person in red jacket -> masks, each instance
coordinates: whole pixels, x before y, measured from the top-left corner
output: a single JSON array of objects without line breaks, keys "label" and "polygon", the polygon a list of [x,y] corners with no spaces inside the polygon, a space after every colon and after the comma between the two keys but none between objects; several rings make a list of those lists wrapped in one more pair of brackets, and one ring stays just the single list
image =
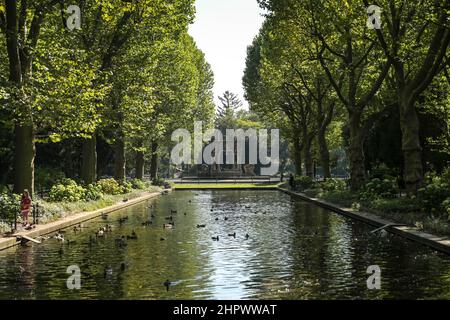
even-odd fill
[{"label": "person in red jacket", "polygon": [[28,190],[24,190],[21,201],[20,206],[21,204],[21,212],[23,220],[23,226],[27,226],[29,225],[28,218],[31,208],[31,201],[32,201],[30,196]]}]

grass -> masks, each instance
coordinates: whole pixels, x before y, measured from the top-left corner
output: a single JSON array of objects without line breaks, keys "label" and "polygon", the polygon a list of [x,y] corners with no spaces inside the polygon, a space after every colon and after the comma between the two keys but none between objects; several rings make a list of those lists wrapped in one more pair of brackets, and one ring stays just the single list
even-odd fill
[{"label": "grass", "polygon": [[212,189],[256,189],[254,190],[263,189],[276,189],[280,184],[276,183],[268,184],[246,183],[235,183],[237,184],[231,183],[201,183],[199,184],[194,183],[190,184],[173,184],[173,190],[183,190],[200,189],[198,190],[205,189],[205,190]]}]

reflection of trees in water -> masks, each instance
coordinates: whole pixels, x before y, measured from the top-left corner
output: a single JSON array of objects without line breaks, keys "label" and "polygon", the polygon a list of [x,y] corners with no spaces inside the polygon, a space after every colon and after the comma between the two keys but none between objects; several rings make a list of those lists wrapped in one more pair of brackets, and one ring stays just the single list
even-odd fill
[{"label": "reflection of trees in water", "polygon": [[[156,200],[152,213],[157,217],[153,220],[156,228],[151,230],[145,229],[138,232],[139,241],[129,244],[125,252],[125,260],[132,262],[123,282],[124,298],[139,297],[152,299],[165,298],[172,298],[195,299],[194,289],[206,287],[206,279],[198,277],[201,268],[205,268],[208,263],[207,257],[198,254],[201,250],[198,239],[193,231],[198,223],[197,216],[193,213],[199,210],[195,203],[190,204],[188,209],[186,204],[192,199],[192,193],[177,193],[177,196],[163,197]],[[165,230],[161,227],[165,222],[165,217],[169,215],[171,209],[179,211],[175,215],[175,230]],[[177,286],[167,292],[163,284],[168,279]],[[139,215],[142,221],[149,219],[150,212]],[[167,241],[160,241],[160,237],[165,237]],[[188,285],[198,286],[192,288]],[[187,215],[183,216],[185,211]]]},{"label": "reflection of trees in water", "polygon": [[[201,191],[194,197],[192,192],[180,191],[156,200],[153,212],[143,205],[112,214],[107,222],[100,219],[88,222],[82,233],[75,235],[69,231],[65,237],[77,242],[69,246],[64,243],[64,254],[59,256],[60,243],[53,239],[38,245],[28,245],[0,254],[0,298],[70,298],[117,299],[122,298],[185,299],[212,298],[372,298],[385,297],[389,298],[448,297],[450,259],[400,238],[370,235],[370,227],[300,201],[294,201],[289,196],[273,191]],[[367,291],[367,266],[379,264],[382,270],[382,291]],[[82,291],[69,291],[66,286],[68,265],[79,265],[82,273]],[[106,223],[113,223],[113,232],[89,247],[89,235]],[[129,240],[127,248],[119,249],[115,244],[114,238],[130,234],[133,229],[138,233],[138,241]],[[163,230],[162,226],[171,209],[177,210],[174,231]],[[140,224],[149,219],[152,212],[156,215],[153,226],[145,228]],[[130,219],[119,228],[117,220],[126,214]],[[174,285],[168,293],[163,284],[169,278]],[[114,272],[105,279],[104,270],[110,264]],[[123,261],[128,264],[127,270],[120,272],[120,265]],[[207,224],[207,229],[197,229],[196,224]],[[213,242],[210,237],[220,235],[220,242]],[[237,233],[236,238],[227,238],[227,233]],[[166,241],[160,242],[160,236],[167,237]],[[251,239],[244,240],[247,232]]]}]

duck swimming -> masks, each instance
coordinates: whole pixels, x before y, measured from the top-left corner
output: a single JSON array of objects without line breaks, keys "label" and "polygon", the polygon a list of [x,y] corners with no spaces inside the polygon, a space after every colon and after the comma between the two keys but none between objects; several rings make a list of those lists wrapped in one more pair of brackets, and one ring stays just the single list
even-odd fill
[{"label": "duck swimming", "polygon": [[164,224],[163,227],[165,229],[172,229],[174,227],[174,223],[167,223],[169,224]]},{"label": "duck swimming", "polygon": [[217,237],[212,237],[212,240],[215,241],[219,241],[219,236],[215,236]]},{"label": "duck swimming", "polygon": [[118,222],[121,223],[122,223],[128,220],[128,216],[123,217],[119,218]]},{"label": "duck swimming", "polygon": [[64,242],[64,235],[58,231],[54,237],[55,239],[61,242]]},{"label": "duck swimming", "polygon": [[135,231],[133,230],[130,236],[127,236],[127,239],[132,240],[137,240],[138,238],[138,237]]},{"label": "duck swimming", "polygon": [[123,248],[123,247],[127,246],[127,244],[125,236],[123,236],[120,238],[115,239],[115,241],[119,248]]},{"label": "duck swimming", "polygon": [[204,228],[207,226],[205,225],[197,225],[197,228]]},{"label": "duck swimming", "polygon": [[234,234],[228,234],[229,237],[233,237],[236,238],[236,232],[232,233]]}]

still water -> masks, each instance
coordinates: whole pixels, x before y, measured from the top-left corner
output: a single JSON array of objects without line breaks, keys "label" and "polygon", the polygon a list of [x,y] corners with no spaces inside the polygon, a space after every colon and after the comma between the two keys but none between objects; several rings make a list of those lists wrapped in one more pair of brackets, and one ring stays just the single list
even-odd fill
[{"label": "still water", "polygon": [[[358,299],[425,299],[450,298],[450,257],[393,235],[374,235],[369,232],[374,228],[290,197],[277,191],[177,191],[149,202],[110,214],[106,220],[99,218],[83,224],[82,232],[66,231],[66,242],[62,245],[55,239],[48,239],[40,245],[30,244],[0,253],[0,299]],[[366,282],[369,276],[366,272],[370,265],[378,265],[381,269],[381,290],[368,290]],[[78,265],[81,271],[81,290],[67,290],[66,280],[70,276],[66,271],[70,265]],[[91,244],[88,238],[106,224],[113,225],[113,231]],[[127,240],[127,246],[119,247],[115,240],[123,235],[130,235],[135,230],[138,240]],[[172,215],[175,225],[172,230],[162,229],[167,217]],[[150,219],[154,222],[146,228],[141,224]],[[170,291],[163,284],[168,278],[171,282]],[[127,216],[128,220],[121,224],[117,220]],[[227,236],[235,232],[237,237]],[[219,241],[212,240],[218,235]]]}]

